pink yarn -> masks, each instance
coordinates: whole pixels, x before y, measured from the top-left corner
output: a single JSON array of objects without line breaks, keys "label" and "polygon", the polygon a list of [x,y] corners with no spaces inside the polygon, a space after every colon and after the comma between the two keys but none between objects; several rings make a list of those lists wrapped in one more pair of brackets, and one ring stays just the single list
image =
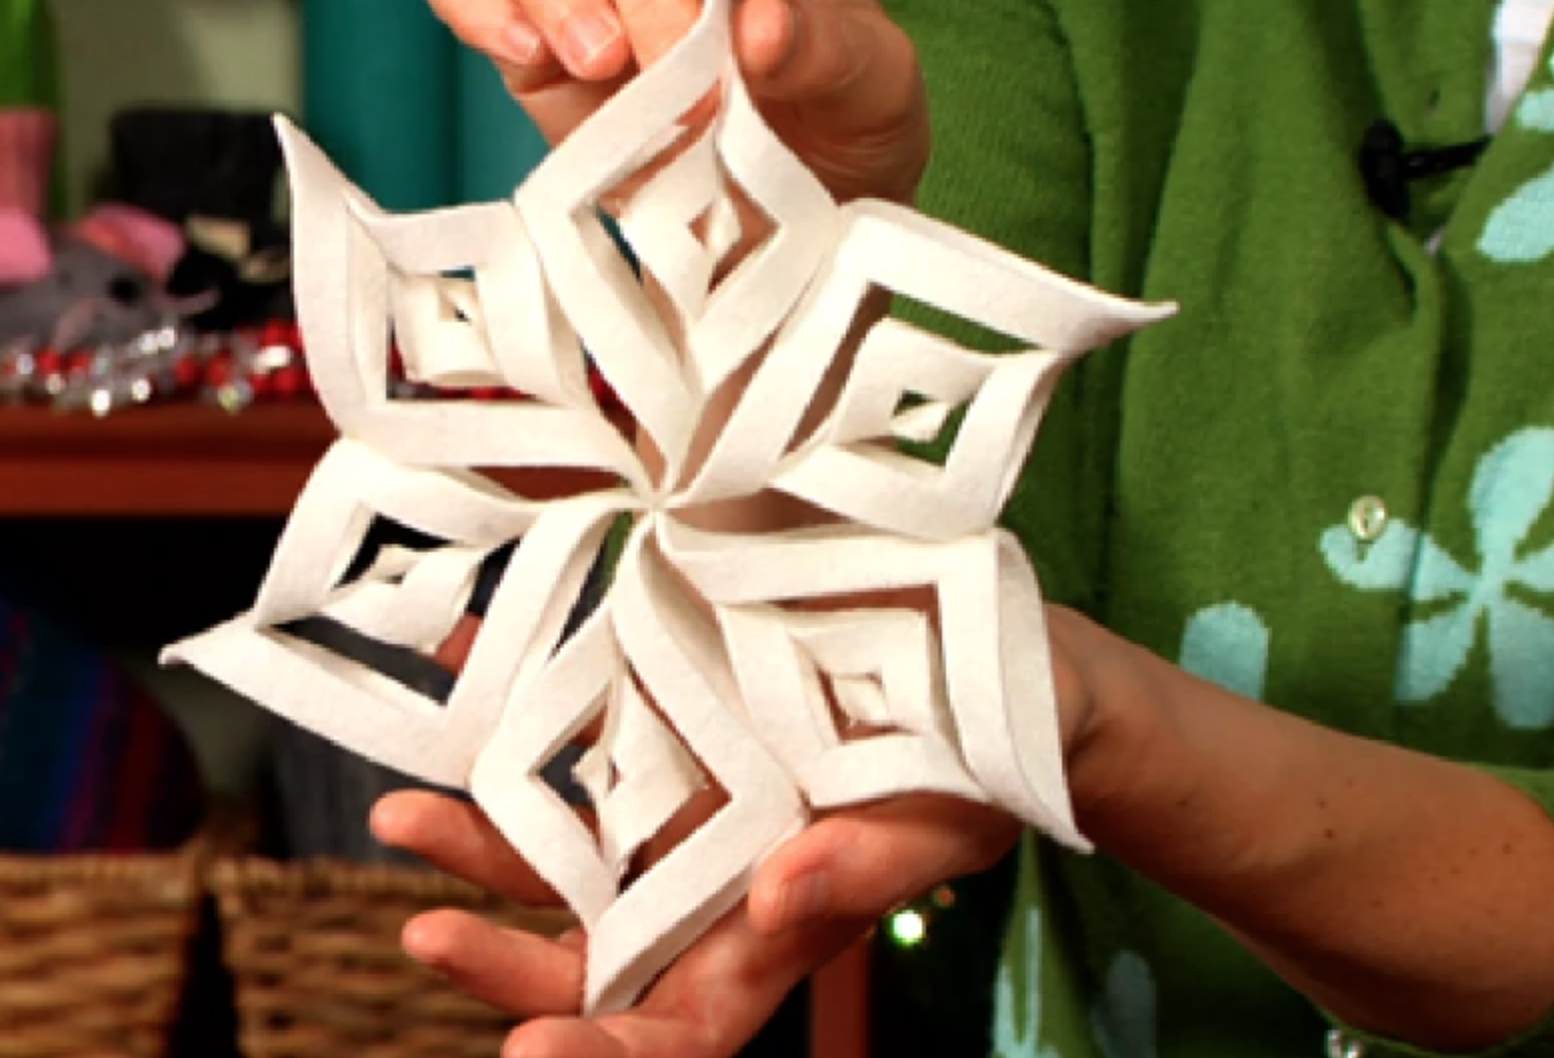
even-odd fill
[{"label": "pink yarn", "polygon": [[33,108],[0,109],[0,208],[11,207],[41,219],[46,211],[57,132],[57,119],[51,111]]},{"label": "pink yarn", "polygon": [[52,265],[52,258],[47,231],[37,217],[19,208],[0,206],[0,287],[27,284],[47,277]]},{"label": "pink yarn", "polygon": [[71,229],[72,234],[105,252],[118,257],[162,284],[187,248],[181,229],[173,223],[139,208],[120,204],[107,204],[95,208]]}]

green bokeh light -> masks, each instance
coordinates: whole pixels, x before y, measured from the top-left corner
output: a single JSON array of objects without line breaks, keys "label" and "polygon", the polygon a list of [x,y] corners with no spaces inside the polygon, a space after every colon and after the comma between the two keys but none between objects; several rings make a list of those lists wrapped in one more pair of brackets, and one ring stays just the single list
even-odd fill
[{"label": "green bokeh light", "polygon": [[927,920],[921,912],[910,908],[896,912],[890,916],[887,926],[889,935],[895,944],[904,948],[914,948],[923,944],[927,938]]}]

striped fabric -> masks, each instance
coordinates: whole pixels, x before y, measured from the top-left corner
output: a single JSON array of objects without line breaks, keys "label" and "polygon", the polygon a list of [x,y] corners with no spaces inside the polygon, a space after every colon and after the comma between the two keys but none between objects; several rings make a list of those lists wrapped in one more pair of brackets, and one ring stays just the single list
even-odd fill
[{"label": "striped fabric", "polygon": [[15,852],[126,852],[174,848],[193,833],[204,809],[203,786],[197,763],[181,733],[161,708],[104,653],[50,622],[0,601],[0,850]]}]

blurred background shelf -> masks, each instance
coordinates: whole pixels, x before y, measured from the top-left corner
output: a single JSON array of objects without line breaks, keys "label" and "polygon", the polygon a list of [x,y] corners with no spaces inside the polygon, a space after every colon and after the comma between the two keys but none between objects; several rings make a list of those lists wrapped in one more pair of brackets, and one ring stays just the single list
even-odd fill
[{"label": "blurred background shelf", "polygon": [[334,436],[334,429],[318,406],[310,404],[258,405],[235,415],[206,404],[172,404],[121,411],[100,420],[84,414],[60,414],[41,407],[0,408],[0,517],[183,517],[282,516],[289,511],[309,473]]}]

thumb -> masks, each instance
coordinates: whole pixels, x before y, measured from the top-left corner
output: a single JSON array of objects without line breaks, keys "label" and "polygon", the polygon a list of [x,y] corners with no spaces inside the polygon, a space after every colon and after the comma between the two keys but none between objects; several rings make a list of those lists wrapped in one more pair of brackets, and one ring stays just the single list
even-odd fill
[{"label": "thumb", "polygon": [[993,808],[946,797],[924,795],[900,798],[825,818],[774,852],[758,871],[748,899],[751,924],[762,933],[775,934],[827,919],[875,919],[944,881],[991,867],[1012,844],[1021,827],[1016,820]]},{"label": "thumb", "polygon": [[617,0],[619,15],[631,44],[632,53],[641,69],[654,64],[683,39],[699,18],[702,5],[700,0]]}]

